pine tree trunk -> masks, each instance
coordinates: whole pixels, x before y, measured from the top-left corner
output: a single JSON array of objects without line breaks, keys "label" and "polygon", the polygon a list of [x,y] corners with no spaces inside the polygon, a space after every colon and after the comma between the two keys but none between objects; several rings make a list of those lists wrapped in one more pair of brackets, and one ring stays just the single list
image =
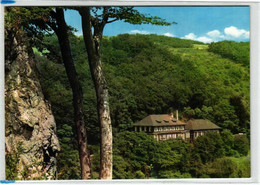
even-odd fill
[{"label": "pine tree trunk", "polygon": [[98,117],[100,125],[100,139],[101,137],[100,146],[100,179],[112,179],[112,128],[110,115],[109,102],[109,97],[107,83],[104,76],[102,66],[101,60],[99,52],[99,47],[102,36],[103,26],[98,29],[94,30],[95,34],[92,37],[92,30],[90,13],[90,9],[88,8],[81,8],[80,12],[82,19],[82,23],[83,35],[86,48],[88,56],[88,60],[92,77],[94,84],[96,92]]},{"label": "pine tree trunk", "polygon": [[56,33],[58,37],[59,43],[64,64],[66,71],[73,93],[73,97],[74,117],[77,130],[77,131],[79,150],[81,169],[81,173],[82,179],[90,179],[91,175],[90,160],[90,155],[88,150],[87,141],[87,135],[84,121],[83,106],[83,95],[81,86],[78,77],[74,63],[71,53],[71,50],[67,31],[67,27],[66,23],[64,19],[64,14],[63,9],[59,8],[56,9],[57,17],[57,19],[56,17],[58,27]]}]

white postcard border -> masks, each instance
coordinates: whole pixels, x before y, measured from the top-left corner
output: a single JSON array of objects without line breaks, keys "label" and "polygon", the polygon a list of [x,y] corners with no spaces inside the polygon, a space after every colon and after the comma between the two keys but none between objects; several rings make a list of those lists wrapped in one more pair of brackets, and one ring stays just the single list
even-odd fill
[{"label": "white postcard border", "polygon": [[145,0],[126,1],[122,0],[102,1],[88,1],[80,0],[76,1],[62,0],[49,1],[45,0],[18,0],[12,4],[1,4],[0,7],[0,57],[0,125],[0,177],[1,183],[13,183],[5,181],[5,136],[4,95],[4,7],[7,6],[82,6],[157,6],[250,6],[250,83],[250,91],[251,135],[251,144],[250,148],[251,154],[251,178],[241,178],[199,179],[171,179],[135,180],[67,180],[45,181],[15,181],[15,184],[68,184],[72,185],[81,184],[96,184],[100,185],[124,184],[132,184],[136,185],[149,183],[150,184],[190,184],[188,185],[203,184],[260,184],[260,135],[259,137],[260,129],[260,71],[260,35],[259,37],[260,29],[260,1],[258,0],[247,1],[239,0],[233,0],[209,1],[203,0],[199,1],[191,0],[182,1],[178,0],[173,1],[169,0],[160,1],[156,0],[149,1]]}]

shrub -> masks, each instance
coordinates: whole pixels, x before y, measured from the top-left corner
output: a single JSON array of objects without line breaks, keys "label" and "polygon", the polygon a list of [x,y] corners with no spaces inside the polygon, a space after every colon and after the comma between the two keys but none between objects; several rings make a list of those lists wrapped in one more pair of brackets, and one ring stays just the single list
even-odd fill
[{"label": "shrub", "polygon": [[208,172],[210,176],[210,177],[215,178],[227,178],[231,176],[237,169],[237,164],[230,159],[231,158],[225,157],[224,158],[220,158],[215,160],[215,161],[210,164],[210,169],[209,167]]},{"label": "shrub", "polygon": [[210,162],[216,159],[224,156],[225,151],[223,146],[224,144],[219,134],[215,132],[209,132],[204,135],[197,138],[194,143],[194,152],[198,154],[199,154],[200,157],[203,163]]},{"label": "shrub", "polygon": [[245,136],[247,135],[235,135],[234,140],[234,149],[238,151],[241,155],[246,156],[248,154],[249,150],[249,141],[247,137]]}]

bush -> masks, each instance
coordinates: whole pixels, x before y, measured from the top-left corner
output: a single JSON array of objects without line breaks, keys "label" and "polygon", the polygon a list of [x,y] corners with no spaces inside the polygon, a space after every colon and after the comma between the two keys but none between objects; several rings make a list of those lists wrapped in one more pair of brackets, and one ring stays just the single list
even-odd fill
[{"label": "bush", "polygon": [[246,156],[248,154],[249,150],[249,141],[247,137],[245,136],[247,135],[235,135],[234,140],[234,149],[238,151],[242,156]]},{"label": "bush", "polygon": [[192,178],[191,174],[187,173],[181,173],[180,171],[164,170],[159,172],[159,177],[157,178]]},{"label": "bush", "polygon": [[234,146],[234,136],[231,132],[231,131],[226,129],[221,132],[221,137],[223,141],[225,152],[227,156],[232,156],[236,155],[235,151],[232,149]]},{"label": "bush", "polygon": [[13,153],[15,154],[6,154],[6,171],[5,169],[6,175],[6,180],[15,180],[17,177],[18,173],[17,169],[17,165],[19,162],[19,157],[17,153]]},{"label": "bush", "polygon": [[210,169],[209,167],[208,172],[210,176],[210,177],[215,178],[229,178],[237,169],[237,164],[230,159],[231,158],[225,157],[224,158],[220,158],[215,160],[215,161],[210,164]]},{"label": "bush", "polygon": [[[183,168],[186,167],[190,145],[182,140],[180,139],[164,141],[159,142],[152,137],[142,132],[127,132],[127,131],[116,135],[114,139],[114,163],[113,178],[143,178],[143,174],[145,178],[157,177],[162,178],[175,178],[174,175],[179,178],[191,177]],[[178,170],[180,172],[175,174]]]},{"label": "bush", "polygon": [[223,146],[224,144],[219,134],[215,132],[207,132],[206,134],[197,138],[194,143],[194,152],[198,154],[199,154],[200,157],[203,163],[210,162],[216,159],[217,158],[223,157],[225,153],[224,147]]},{"label": "bush", "polygon": [[135,177],[138,179],[145,179],[145,175],[142,171],[138,170],[137,172],[136,170]]}]

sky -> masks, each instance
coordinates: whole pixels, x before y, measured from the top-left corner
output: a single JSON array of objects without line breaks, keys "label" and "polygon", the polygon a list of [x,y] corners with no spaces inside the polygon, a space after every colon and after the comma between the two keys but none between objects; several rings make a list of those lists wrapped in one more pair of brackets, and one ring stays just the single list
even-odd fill
[{"label": "sky", "polygon": [[[247,6],[242,7],[237,6],[235,7],[134,7],[141,13],[153,16],[158,16],[164,19],[168,22],[177,22],[177,24],[172,24],[171,26],[143,25],[134,25],[121,21],[117,21],[106,25],[104,31],[104,36],[114,36],[125,33],[132,34],[153,34],[162,35],[200,41],[206,43],[216,42],[224,40],[245,41],[249,41],[250,37],[250,8]],[[67,24],[77,29],[76,35],[82,35],[81,22],[80,16],[77,11],[70,10],[65,11],[65,17]]]}]

